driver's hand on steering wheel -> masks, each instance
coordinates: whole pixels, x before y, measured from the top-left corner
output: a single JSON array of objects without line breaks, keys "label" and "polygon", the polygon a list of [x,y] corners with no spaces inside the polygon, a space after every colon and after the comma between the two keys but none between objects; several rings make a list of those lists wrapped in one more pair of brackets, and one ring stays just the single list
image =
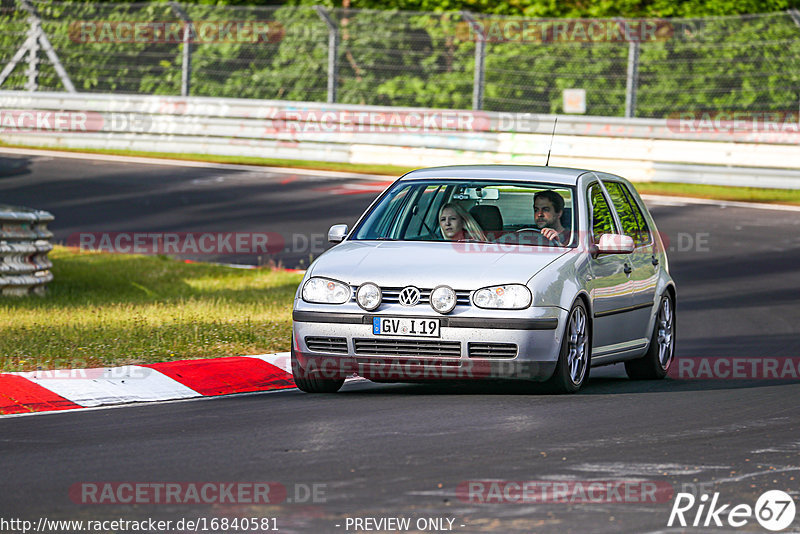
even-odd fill
[{"label": "driver's hand on steering wheel", "polygon": [[541,228],[541,234],[548,239],[557,243],[559,242],[559,233],[555,229],[551,228]]}]

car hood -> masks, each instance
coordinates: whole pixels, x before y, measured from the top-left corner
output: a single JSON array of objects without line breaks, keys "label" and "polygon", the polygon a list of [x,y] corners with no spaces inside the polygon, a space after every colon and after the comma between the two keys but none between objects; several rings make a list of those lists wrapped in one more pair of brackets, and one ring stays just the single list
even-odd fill
[{"label": "car hood", "polygon": [[326,252],[315,261],[311,269],[310,276],[323,276],[355,285],[370,281],[384,287],[401,287],[412,285],[422,288],[432,288],[443,283],[459,290],[474,290],[488,285],[506,283],[525,283],[535,274],[559,257],[565,254],[569,249],[510,245],[500,245],[492,243],[407,242],[384,241],[345,241]]}]

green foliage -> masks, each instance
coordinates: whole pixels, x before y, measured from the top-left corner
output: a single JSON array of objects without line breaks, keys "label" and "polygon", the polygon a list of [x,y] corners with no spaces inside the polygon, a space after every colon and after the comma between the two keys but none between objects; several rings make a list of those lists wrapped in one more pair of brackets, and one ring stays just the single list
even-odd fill
[{"label": "green foliage", "polygon": [[713,18],[701,20],[675,22],[676,33],[673,39],[643,46],[641,57],[638,116],[663,117],[674,110],[750,110],[755,111],[796,110],[800,85],[798,62],[800,51],[800,30],[790,17],[782,14],[757,17],[739,18]]},{"label": "green foliage", "polygon": [[[727,14],[758,10],[782,10],[800,4],[800,0],[697,0],[675,3],[664,0],[603,0],[589,4],[577,1],[527,0],[497,4],[482,0],[403,0],[399,3],[372,0],[368,6],[387,9],[332,9],[329,14],[339,28],[337,99],[339,103],[464,109],[471,108],[477,35],[458,9],[491,14],[476,17],[491,33],[486,45],[484,110],[561,113],[563,88],[585,88],[589,115],[621,116],[624,112],[629,43],[623,40],[549,39],[540,37],[561,22],[519,17],[601,16],[585,22],[609,26],[617,23],[603,17],[623,15],[648,17]],[[795,110],[800,96],[800,28],[786,12],[767,15],[662,20],[657,38],[641,43],[636,116],[660,118],[679,111],[718,109],[760,111]],[[183,6],[194,24],[269,22],[269,38],[255,41],[212,39],[191,45],[191,95],[310,101],[326,101],[329,36],[328,27],[313,6],[233,6],[236,2],[208,2]],[[44,29],[79,91],[180,95],[183,45],[177,42],[120,41],[111,36],[92,43],[80,38],[83,22],[115,28],[123,22],[179,22],[181,18],[169,4],[55,3],[37,2]],[[24,41],[29,23],[19,10],[0,10],[0,60],[7,61]],[[63,90],[62,84],[45,55],[40,53],[39,89]],[[4,84],[3,89],[24,89],[27,78],[23,61]],[[536,29],[531,38],[503,34],[505,29],[526,20]],[[396,7],[434,10],[438,13],[398,11]],[[352,7],[367,7],[367,0],[353,0]]]},{"label": "green foliage", "polygon": [[[594,0],[590,2],[583,0],[512,0],[505,2],[495,2],[491,0],[351,0],[349,4],[351,8],[362,9],[392,9],[437,12],[467,10],[477,13],[533,17],[577,18],[604,17],[697,17],[775,12],[785,10],[792,7],[800,7],[800,0]],[[330,7],[343,7],[343,0],[290,0],[289,5],[307,5],[320,4]]]}]

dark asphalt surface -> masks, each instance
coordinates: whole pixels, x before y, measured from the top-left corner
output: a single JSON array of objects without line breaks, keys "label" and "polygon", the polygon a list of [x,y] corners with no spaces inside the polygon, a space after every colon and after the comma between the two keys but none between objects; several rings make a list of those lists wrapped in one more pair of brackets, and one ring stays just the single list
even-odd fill
[{"label": "dark asphalt surface", "polygon": [[[120,233],[145,235],[153,232],[238,233],[266,233],[270,239],[267,247],[270,253],[275,242],[279,250],[273,254],[250,254],[248,249],[195,254],[187,247],[178,257],[200,260],[258,265],[272,261],[290,268],[303,267],[329,247],[326,234],[330,226],[339,223],[354,224],[358,216],[385,186],[373,185],[375,179],[352,184],[353,180],[291,173],[279,174],[258,171],[181,167],[39,157],[15,157],[0,155],[0,203],[37,207],[52,212],[57,219],[48,227],[55,233],[55,242],[79,244],[81,234]],[[27,168],[20,168],[20,160],[27,162]],[[379,182],[392,181],[389,176]]]},{"label": "dark asphalt surface", "polygon": [[[766,532],[753,518],[742,528],[667,528],[673,497],[659,498],[657,502],[482,504],[459,499],[458,486],[472,480],[547,481],[652,481],[678,492],[719,493],[719,504],[753,504],[765,490],[779,489],[792,494],[800,509],[800,380],[667,380],[655,383],[628,381],[619,365],[594,370],[586,389],[577,396],[550,396],[515,387],[448,385],[381,385],[354,381],[336,395],[308,395],[292,391],[90,411],[0,419],[0,518],[51,519],[274,517],[281,532],[320,533],[355,532],[346,518],[406,517],[454,519],[452,532]],[[349,180],[300,178],[228,171],[32,158],[29,173],[0,177],[0,202],[47,209],[57,215],[53,228],[60,237],[77,231],[255,229],[324,234],[332,222],[352,222],[375,193],[340,195]],[[712,357],[797,357],[800,350],[800,213],[713,206],[651,203],[652,214],[671,244],[670,269],[678,285],[678,358]],[[277,482],[286,486],[293,501],[295,489],[318,484],[325,494],[315,502],[285,502],[271,505],[77,505],[67,495],[71,484],[95,481],[168,482]],[[800,517],[786,531],[800,531]],[[691,524],[697,509],[685,515]]]}]

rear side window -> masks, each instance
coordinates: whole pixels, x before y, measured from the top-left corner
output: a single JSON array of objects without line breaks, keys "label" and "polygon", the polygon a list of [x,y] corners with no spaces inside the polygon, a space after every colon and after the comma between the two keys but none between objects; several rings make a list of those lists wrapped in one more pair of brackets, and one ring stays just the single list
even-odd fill
[{"label": "rear side window", "polygon": [[615,234],[612,213],[598,184],[593,184],[589,190],[589,200],[591,205],[592,231],[595,242],[599,241],[601,235],[606,234]]},{"label": "rear side window", "polygon": [[650,234],[644,216],[625,185],[617,182],[604,182],[604,183],[622,223],[624,234],[632,237],[637,245],[650,243]]}]

